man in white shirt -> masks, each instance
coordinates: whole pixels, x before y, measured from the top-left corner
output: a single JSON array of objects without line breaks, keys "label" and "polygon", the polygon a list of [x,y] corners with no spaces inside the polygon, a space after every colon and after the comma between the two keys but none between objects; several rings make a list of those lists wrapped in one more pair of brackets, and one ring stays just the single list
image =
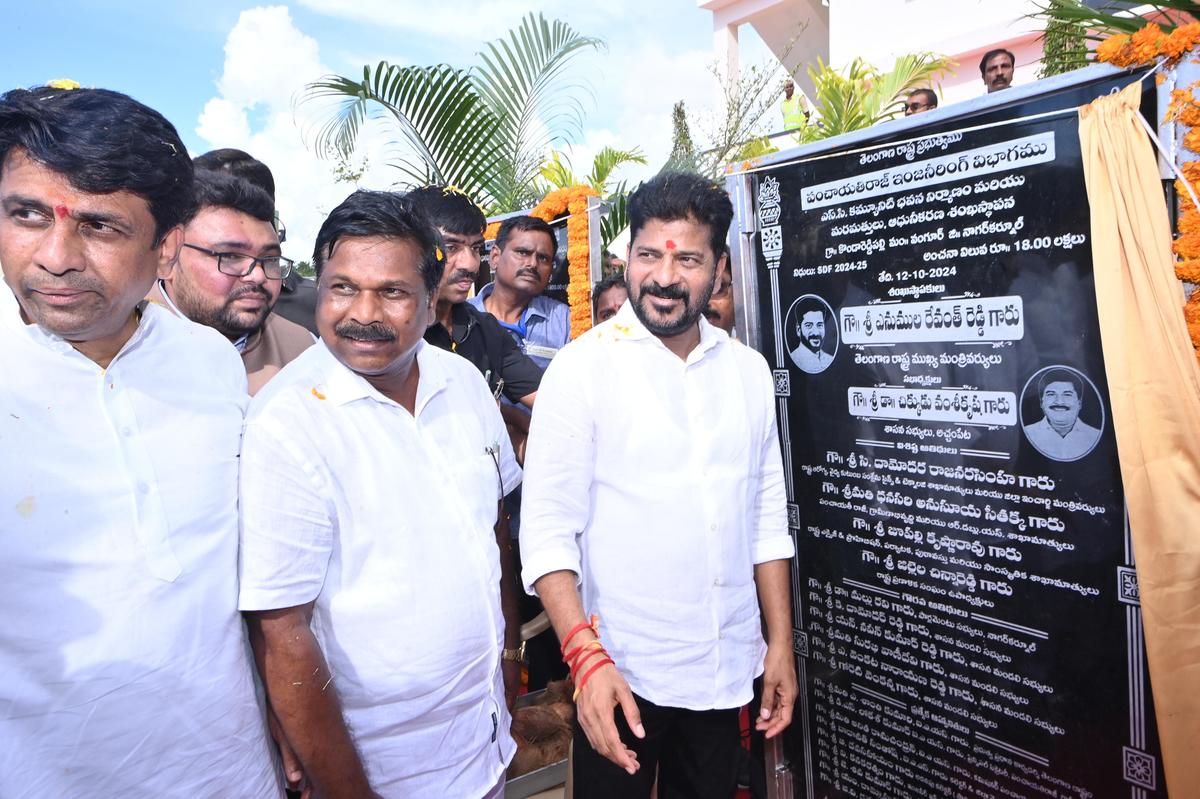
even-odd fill
[{"label": "man in white shirt", "polygon": [[[788,726],[797,689],[789,607],[789,562],[795,549],[787,527],[782,462],[775,421],[773,379],[761,354],[735,343],[701,316],[725,266],[724,245],[733,210],[725,192],[699,176],[665,173],[639,188],[629,199],[631,234],[627,272],[630,300],[615,316],[560,351],[545,375],[529,444],[521,545],[524,583],[542,598],[575,677],[578,717],[574,753],[575,797],[647,797],[658,772],[658,797],[729,797],[734,794],[739,741],[738,708],[750,701],[754,676],[764,674],[764,702],[756,727],[772,737]],[[765,647],[760,625],[760,603],[768,632]]]},{"label": "man in white shirt", "polygon": [[218,334],[142,302],[157,273],[174,259],[181,243],[180,221],[190,202],[192,167],[177,132],[161,115],[121,94],[98,89],[11,90],[0,99],[0,326],[0,569],[0,792],[7,799],[58,797],[237,798],[281,797],[236,600],[238,454],[247,379],[235,352]]},{"label": "man in white shirt", "polygon": [[1030,443],[1043,455],[1056,461],[1073,461],[1082,457],[1092,450],[1100,438],[1100,431],[1078,418],[1083,406],[1083,381],[1079,374],[1071,370],[1062,367],[1048,370],[1039,377],[1037,387],[1040,406],[1044,415],[1042,419],[1023,428]]},{"label": "man in white shirt", "polygon": [[499,598],[500,570],[496,528],[499,499],[521,481],[503,422],[486,383],[470,361],[424,343],[444,265],[436,231],[408,200],[393,193],[358,191],[334,210],[318,232],[313,260],[318,272],[317,324],[322,340],[285,367],[251,402],[243,443],[241,597],[269,701],[316,794],[323,797],[501,797],[506,765],[513,755],[501,668],[504,627]]}]

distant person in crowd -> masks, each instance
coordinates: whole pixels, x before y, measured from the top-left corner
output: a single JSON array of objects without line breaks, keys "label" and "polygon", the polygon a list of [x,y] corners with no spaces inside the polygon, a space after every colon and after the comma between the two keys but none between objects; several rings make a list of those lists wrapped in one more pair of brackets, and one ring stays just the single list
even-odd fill
[{"label": "distant person in crowd", "polygon": [[631,236],[627,274],[631,300],[614,318],[571,343],[548,368],[533,421],[527,464],[526,499],[521,541],[524,584],[542,598],[572,672],[577,696],[573,772],[574,797],[648,798],[657,774],[659,798],[730,799],[735,791],[740,748],[739,709],[750,700],[753,677],[764,675],[764,702],[754,726],[771,738],[789,726],[797,690],[790,610],[790,565],[794,547],[788,529],[781,453],[775,420],[773,379],[763,356],[715,331],[702,315],[725,263],[723,251],[734,209],[718,185],[695,175],[666,172],[641,185],[628,199]]},{"label": "distant person in crowd", "polygon": [[796,93],[794,81],[788,78],[783,85],[784,96],[781,102],[781,111],[785,131],[795,131],[804,127],[807,123],[810,113],[807,102],[803,94]]},{"label": "distant person in crowd", "polygon": [[1083,381],[1077,373],[1068,369],[1058,368],[1048,370],[1039,377],[1037,387],[1040,407],[1043,413],[1042,419],[1023,428],[1030,443],[1041,453],[1051,459],[1061,461],[1072,461],[1082,457],[1093,449],[1100,437],[1100,431],[1078,418],[1083,406]]},{"label": "distant person in crowd", "polygon": [[491,314],[513,337],[524,353],[544,369],[558,351],[570,339],[570,312],[566,304],[543,295],[551,277],[557,245],[552,228],[543,220],[530,216],[509,217],[502,222],[489,257],[495,279],[468,301],[476,308]]},{"label": "distant person in crowd", "polygon": [[623,272],[626,266],[626,262],[618,256],[610,251],[605,251],[603,258],[603,267],[604,277],[608,277]]},{"label": "distant person in crowd", "polygon": [[627,301],[629,297],[623,274],[616,274],[606,278],[595,285],[593,289],[593,310],[596,325],[602,323],[613,317]]},{"label": "distant person in crowd", "polygon": [[1015,56],[1010,50],[999,48],[986,52],[980,62],[980,70],[982,79],[989,93],[1009,88],[1013,81],[1015,62]]},{"label": "distant person in crowd", "polygon": [[825,371],[832,362],[832,355],[825,350],[827,336],[828,312],[826,306],[813,296],[801,301],[796,310],[796,331],[800,344],[789,353],[795,365],[806,373],[815,374]]},{"label": "distant person in crowd", "polygon": [[12,90],[0,97],[0,361],[5,367],[0,393],[0,584],[0,795],[10,799],[84,796],[165,799],[281,797],[242,623],[237,610],[238,456],[246,394],[246,374],[235,352],[219,334],[143,301],[159,272],[170,267],[184,239],[181,225],[191,200],[193,169],[184,144],[167,119],[125,95],[101,89],[54,89]]},{"label": "distant person in crowd", "polygon": [[522,479],[490,389],[471,363],[424,342],[444,264],[436,231],[410,201],[395,193],[357,191],[331,212],[317,235],[314,256],[319,288],[317,319],[321,341],[287,366],[250,405],[242,450],[240,606],[246,613],[266,694],[315,794],[326,797],[502,797],[506,765],[514,753],[501,669],[505,632],[499,589],[501,577],[496,537],[499,500]]},{"label": "distant person in crowd", "polygon": [[279,239],[273,225],[274,209],[270,195],[247,180],[229,174],[197,169],[195,181],[195,203],[184,221],[184,241],[178,256],[150,293],[149,298],[200,324],[214,328],[232,342],[241,355],[248,376],[250,393],[254,394],[288,362],[312,345],[314,339],[311,332],[271,311],[280,293],[281,280],[294,268],[290,260],[281,256]]},{"label": "distant person in crowd", "polygon": [[732,269],[727,260],[727,265],[718,278],[716,286],[710,299],[704,310],[704,315],[713,326],[722,330],[731,337],[734,333],[735,319],[734,301],[732,287]]},{"label": "distant person in crowd", "polygon": [[922,88],[911,92],[907,97],[905,104],[905,115],[909,116],[933,110],[938,107],[938,99],[936,94],[932,89],[926,88]]},{"label": "distant person in crowd", "polygon": [[[223,171],[245,179],[267,192],[274,203],[276,195],[274,178],[270,169],[263,163],[244,151],[232,148],[223,148],[208,152],[192,160],[196,169]],[[282,279],[279,295],[274,308],[275,313],[303,327],[316,334],[315,319],[316,288],[314,280],[302,276],[298,269],[294,268]],[[282,245],[286,240],[286,228],[276,210],[273,220]]]},{"label": "distant person in crowd", "polygon": [[446,267],[437,295],[434,320],[424,336],[429,343],[467,358],[483,373],[495,395],[532,408],[543,371],[522,352],[511,336],[488,314],[467,303],[478,275],[484,252],[485,217],[477,205],[462,192],[449,187],[430,186],[415,189],[406,195],[432,222],[441,235],[446,257]]}]

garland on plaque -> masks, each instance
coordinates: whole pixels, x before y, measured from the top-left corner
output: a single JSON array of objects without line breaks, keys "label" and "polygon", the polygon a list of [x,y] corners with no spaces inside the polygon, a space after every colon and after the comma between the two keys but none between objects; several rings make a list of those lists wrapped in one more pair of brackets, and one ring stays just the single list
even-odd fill
[{"label": "garland on plaque", "polygon": [[[1150,23],[1133,33],[1111,36],[1099,45],[1096,52],[1098,60],[1125,68],[1149,65],[1161,58],[1169,68],[1200,44],[1200,22],[1180,26],[1167,33],[1156,24]],[[1175,268],[1177,278],[1187,283],[1200,284],[1200,211],[1192,200],[1187,187],[1177,180],[1176,187],[1180,201],[1180,214],[1173,249],[1178,259]],[[1183,148],[1200,156],[1200,104],[1194,92],[1200,85],[1198,80],[1185,88],[1173,90],[1164,122],[1176,122],[1188,130],[1183,137]],[[1192,344],[1200,360],[1200,290],[1193,290],[1183,309]],[[1194,187],[1200,183],[1200,161],[1193,160],[1182,165],[1181,170],[1187,182]]]}]

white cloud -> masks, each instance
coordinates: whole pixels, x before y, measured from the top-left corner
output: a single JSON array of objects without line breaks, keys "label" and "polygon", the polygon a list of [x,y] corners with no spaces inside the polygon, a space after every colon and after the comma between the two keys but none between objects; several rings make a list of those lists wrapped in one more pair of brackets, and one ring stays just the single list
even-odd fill
[{"label": "white cloud", "polygon": [[[383,25],[444,40],[470,43],[472,47],[460,54],[467,57],[473,54],[476,43],[507,30],[517,24],[522,17],[531,12],[554,11],[553,4],[547,0],[491,0],[466,4],[451,2],[429,2],[423,0],[313,0],[299,0],[299,5],[319,13],[372,25]],[[447,56],[446,60],[455,63],[464,59]]]},{"label": "white cloud", "polygon": [[[208,100],[198,120],[195,133],[213,148],[232,147],[243,149],[270,166],[275,177],[278,210],[289,231],[284,253],[298,260],[310,260],[314,238],[324,218],[354,187],[334,180],[331,162],[319,159],[305,141],[304,130],[310,130],[320,109],[297,102],[306,84],[331,72],[321,61],[318,42],[297,29],[286,6],[270,6],[244,10],[226,39],[224,71],[217,83],[218,95]],[[365,148],[371,165],[361,184],[384,189],[391,179],[375,146]]]}]

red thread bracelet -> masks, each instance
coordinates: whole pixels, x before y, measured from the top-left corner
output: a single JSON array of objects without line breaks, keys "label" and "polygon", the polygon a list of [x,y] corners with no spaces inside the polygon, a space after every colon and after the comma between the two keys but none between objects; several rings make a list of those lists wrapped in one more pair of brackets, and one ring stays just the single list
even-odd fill
[{"label": "red thread bracelet", "polygon": [[615,666],[615,663],[609,657],[605,657],[593,665],[579,680],[573,695],[573,701],[577,699],[588,679],[594,672],[604,665],[611,664]]},{"label": "red thread bracelet", "polygon": [[603,646],[599,639],[594,640],[580,645],[563,655],[563,661],[569,665],[587,648],[599,649],[603,649]]},{"label": "red thread bracelet", "polygon": [[573,680],[586,662],[598,654],[602,657],[609,657],[608,653],[602,648],[595,648],[580,657],[570,664],[570,673]]},{"label": "red thread bracelet", "polygon": [[599,620],[597,615],[592,614],[590,621],[581,622],[571,629],[564,639],[559,650],[565,654],[566,648],[570,642],[577,634],[585,629],[591,629],[598,639],[597,625]]}]

